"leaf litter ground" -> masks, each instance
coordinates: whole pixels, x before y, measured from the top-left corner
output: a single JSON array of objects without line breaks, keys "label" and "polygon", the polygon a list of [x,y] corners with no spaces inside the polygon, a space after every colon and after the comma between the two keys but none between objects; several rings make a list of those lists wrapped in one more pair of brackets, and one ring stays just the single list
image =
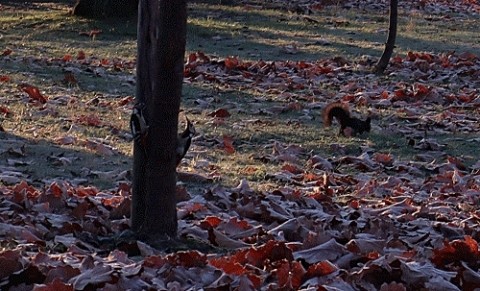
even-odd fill
[{"label": "leaf litter ground", "polygon": [[[184,113],[194,120],[199,132],[189,153],[180,168],[182,184],[178,188],[179,236],[186,241],[182,250],[171,248],[168,254],[138,241],[129,241],[115,235],[129,229],[131,140],[127,125],[134,95],[134,25],[126,21],[123,25],[66,18],[63,4],[0,5],[2,33],[0,52],[0,84],[2,117],[0,227],[0,284],[3,289],[69,290],[168,289],[283,289],[336,288],[340,290],[472,290],[480,287],[478,239],[479,169],[479,41],[472,31],[480,8],[477,1],[425,1],[418,7],[413,0],[401,3],[403,30],[397,53],[383,77],[370,74],[369,69],[382,47],[371,43],[382,42],[385,35],[375,29],[385,29],[386,3],[374,1],[362,5],[341,1],[335,6],[324,6],[307,1],[265,2],[252,2],[230,6],[190,4],[189,53],[185,66]],[[336,129],[325,130],[319,122],[321,107],[338,100],[349,103],[356,116],[373,116],[373,133],[359,138],[338,138]],[[419,36],[419,42],[409,42],[406,37],[438,29],[437,41]],[[64,37],[56,44],[46,40],[59,33]],[[381,38],[360,39],[369,34],[381,34]],[[449,42],[459,35],[469,37]],[[263,17],[270,19],[262,28]]]}]

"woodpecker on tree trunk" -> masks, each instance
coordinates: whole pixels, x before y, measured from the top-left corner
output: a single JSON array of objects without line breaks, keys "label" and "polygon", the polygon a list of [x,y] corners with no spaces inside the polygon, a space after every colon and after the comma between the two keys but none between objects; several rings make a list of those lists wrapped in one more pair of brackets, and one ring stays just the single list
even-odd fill
[{"label": "woodpecker on tree trunk", "polygon": [[192,122],[185,116],[186,120],[186,123],[184,131],[178,135],[177,147],[176,156],[176,164],[178,168],[178,166],[183,158],[186,154],[191,144],[192,139],[196,132],[195,128]]},{"label": "woodpecker on tree trunk", "polygon": [[[130,125],[133,138],[135,142],[145,150],[148,135],[148,131],[149,127],[144,117],[144,111],[145,105],[142,103],[138,103],[140,104],[135,105],[131,116]],[[176,160],[176,166],[178,166],[186,154],[191,144],[192,139],[196,132],[195,128],[192,122],[185,116],[186,122],[185,128],[183,132],[178,135],[177,139]]]}]

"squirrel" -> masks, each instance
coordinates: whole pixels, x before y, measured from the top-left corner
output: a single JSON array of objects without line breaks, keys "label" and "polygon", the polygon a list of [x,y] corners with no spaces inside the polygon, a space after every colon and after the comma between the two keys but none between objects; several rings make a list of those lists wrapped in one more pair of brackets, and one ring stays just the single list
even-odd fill
[{"label": "squirrel", "polygon": [[339,102],[335,102],[328,105],[324,108],[323,113],[323,121],[325,126],[330,126],[334,117],[340,125],[339,135],[346,135],[345,130],[350,127],[351,133],[349,134],[347,133],[348,136],[354,136],[357,134],[361,134],[364,132],[370,132],[371,126],[371,118],[367,117],[365,121],[350,116],[350,112],[347,105]]}]

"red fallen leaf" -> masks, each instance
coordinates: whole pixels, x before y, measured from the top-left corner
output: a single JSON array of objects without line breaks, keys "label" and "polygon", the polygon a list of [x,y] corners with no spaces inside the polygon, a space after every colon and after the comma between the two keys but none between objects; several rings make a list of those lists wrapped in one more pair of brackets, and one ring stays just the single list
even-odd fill
[{"label": "red fallen leaf", "polygon": [[[271,240],[264,245],[257,247],[252,247],[238,251],[234,255],[209,259],[210,265],[222,270],[227,274],[240,275],[246,274],[247,276],[252,282],[257,290],[261,285],[263,279],[248,270],[243,266],[249,264],[262,269],[270,265],[271,263],[284,260],[293,261],[292,251],[288,248],[284,242],[280,242]],[[295,266],[295,272],[297,275],[298,271]]]},{"label": "red fallen leaf", "polygon": [[91,186],[87,187],[79,186],[79,187],[75,189],[75,196],[80,197],[95,196],[98,194],[98,190],[95,187]]},{"label": "red fallen leaf", "polygon": [[296,261],[293,261],[289,264],[291,264],[290,270],[291,276],[291,284],[293,288],[297,290],[301,285],[303,282],[306,271],[300,262]]},{"label": "red fallen leaf", "polygon": [[475,61],[479,58],[476,54],[469,52],[464,52],[458,55],[459,60],[466,61]]},{"label": "red fallen leaf", "polygon": [[123,98],[118,102],[119,107],[120,106],[122,106],[132,103],[134,101],[134,97],[132,96],[128,96]]},{"label": "red fallen leaf", "polygon": [[[223,271],[227,274],[241,276],[246,274],[248,278],[254,286],[255,289],[258,289],[262,283],[262,279],[258,276],[249,271],[242,265],[234,260],[230,257],[222,257],[220,258],[214,258],[209,260],[209,264]],[[250,290],[253,288],[248,288],[246,290]]]},{"label": "red fallen leaf", "polygon": [[8,76],[6,75],[0,75],[0,82],[8,82],[12,79]]},{"label": "red fallen leaf", "polygon": [[106,66],[110,65],[110,60],[108,59],[103,58],[100,63],[102,66]]},{"label": "red fallen leaf", "polygon": [[431,54],[423,53],[416,53],[409,51],[406,58],[409,61],[414,61],[418,59],[425,60],[429,62],[431,62],[433,61],[433,57]]},{"label": "red fallen leaf", "polygon": [[65,265],[67,266],[62,266],[54,267],[48,271],[45,280],[46,283],[50,282],[54,282],[57,280],[63,281],[64,282],[69,280],[74,277],[79,275],[81,272],[78,268],[74,268],[69,265]]},{"label": "red fallen leaf", "polygon": [[395,64],[401,64],[403,61],[402,57],[397,55],[398,56],[392,57],[391,62]]},{"label": "red fallen leaf", "polygon": [[11,112],[7,107],[3,106],[0,106],[0,113],[4,114],[5,116],[9,116],[13,114]]},{"label": "red fallen leaf", "polygon": [[280,288],[285,287],[289,287],[290,280],[289,276],[290,272],[290,265],[288,261],[284,260],[283,259],[277,269],[273,270],[272,273],[276,275],[278,282],[278,284]]},{"label": "red fallen leaf", "polygon": [[221,108],[208,114],[209,116],[214,117],[225,118],[230,116],[230,113],[225,109]]},{"label": "red fallen leaf", "polygon": [[207,216],[205,219],[200,222],[200,227],[202,227],[204,229],[216,228],[222,221],[221,219],[215,216]]},{"label": "red fallen leaf", "polygon": [[377,259],[381,256],[380,253],[379,253],[375,251],[371,251],[373,252],[369,252],[366,256],[367,259],[371,260],[375,260]]},{"label": "red fallen leaf", "polygon": [[418,54],[410,51],[407,54],[406,59],[409,61],[414,61],[418,56]]},{"label": "red fallen leaf", "polygon": [[[29,198],[31,197],[35,197],[39,195],[40,195],[40,193],[37,189],[30,185],[25,181],[22,181],[14,186],[12,190],[13,190],[14,194],[16,194],[25,193]],[[19,203],[16,201],[15,201],[15,202]]]},{"label": "red fallen leaf", "polygon": [[199,59],[203,61],[204,62],[210,62],[210,58],[203,52],[202,51],[198,51],[196,54],[198,58]]},{"label": "red fallen leaf", "polygon": [[360,207],[360,202],[357,200],[352,200],[351,202],[350,200],[349,206],[354,209],[359,209]]},{"label": "red fallen leaf", "polygon": [[229,154],[231,154],[235,153],[235,148],[233,146],[233,141],[232,137],[231,137],[224,135],[223,138],[223,144],[225,151]]},{"label": "red fallen leaf", "polygon": [[71,60],[73,59],[72,55],[68,54],[65,54],[62,59],[62,61],[67,62],[73,61]]},{"label": "red fallen leaf", "polygon": [[424,85],[419,83],[415,83],[413,87],[414,95],[414,97],[421,97],[425,96],[429,93],[431,92],[431,88],[428,87]]},{"label": "red fallen leaf", "polygon": [[466,103],[470,103],[471,102],[478,97],[476,95],[473,91],[471,94],[466,94],[468,95],[463,94],[456,97],[454,96],[456,95],[451,95],[454,97],[452,101],[456,101],[454,100],[457,99],[462,102]]},{"label": "red fallen leaf", "polygon": [[5,251],[0,251],[0,266],[2,266],[0,269],[0,278],[7,278],[12,274],[21,270],[24,268],[22,262],[22,257],[19,250],[3,250]]},{"label": "red fallen leaf", "polygon": [[278,267],[270,272],[274,275],[276,275],[280,289],[285,290],[297,290],[301,286],[304,281],[305,275],[307,272],[300,262],[294,261],[290,262],[285,259],[274,263],[273,262],[274,267],[275,265]]},{"label": "red fallen leaf", "polygon": [[338,268],[329,261],[325,260],[310,266],[309,267],[306,276],[309,278],[320,276],[324,276],[332,273],[338,269]]},{"label": "red fallen leaf", "polygon": [[196,61],[197,59],[197,54],[195,53],[190,53],[187,59],[187,64],[189,64]]},{"label": "red fallen leaf", "polygon": [[125,198],[121,203],[110,211],[109,218],[112,219],[121,219],[124,217],[130,217],[131,213],[131,199]]},{"label": "red fallen leaf", "polygon": [[241,173],[245,175],[251,175],[255,174],[258,170],[258,168],[253,166],[247,166],[242,169],[241,168]]},{"label": "red fallen leaf", "polygon": [[153,255],[145,258],[143,262],[143,266],[150,268],[160,269],[158,268],[160,268],[167,263],[167,259],[161,256]]},{"label": "red fallen leaf", "polygon": [[388,166],[392,165],[393,161],[393,158],[391,154],[376,153],[373,155],[373,159],[377,162],[382,164],[386,166]]},{"label": "red fallen leaf", "polygon": [[236,234],[238,233],[252,228],[252,226],[245,220],[240,220],[236,217],[232,217],[227,223],[220,224],[219,229],[223,230],[225,233],[230,234]]},{"label": "red fallen leaf", "polygon": [[55,196],[56,197],[61,197],[65,192],[63,188],[59,186],[57,182],[53,182],[48,188],[46,192]]},{"label": "red fallen leaf", "polygon": [[85,115],[79,115],[81,116],[77,117],[76,122],[80,123],[81,124],[89,126],[100,127],[102,124],[102,122],[100,118],[99,117],[92,114],[92,115],[87,116]]},{"label": "red fallen leaf", "polygon": [[24,83],[23,84],[19,84],[18,87],[21,91],[26,92],[29,96],[30,98],[43,104],[47,102],[47,98],[42,95],[37,87]]},{"label": "red fallen leaf", "polygon": [[59,278],[55,278],[52,283],[46,284],[36,284],[33,290],[36,291],[72,291],[74,290],[72,285],[63,283]]},{"label": "red fallen leaf", "polygon": [[125,198],[121,196],[110,196],[112,197],[102,199],[102,203],[104,206],[114,208],[119,206]]},{"label": "red fallen leaf", "polygon": [[180,251],[173,254],[167,255],[165,258],[167,261],[176,266],[182,266],[187,268],[198,267],[203,267],[207,265],[207,257],[206,255],[195,250],[190,250],[192,251]]},{"label": "red fallen leaf", "polygon": [[293,174],[301,174],[305,172],[300,168],[294,165],[290,164],[284,164],[281,169],[285,171],[289,172]]},{"label": "red fallen leaf", "polygon": [[80,220],[82,220],[85,216],[90,208],[90,202],[86,201],[84,201],[79,204],[73,209],[72,208],[71,215],[74,217]]},{"label": "red fallen leaf", "polygon": [[235,275],[241,275],[246,273],[247,272],[246,268],[239,263],[235,261],[230,257],[222,257],[220,258],[213,258],[209,260],[209,264],[215,267],[224,271],[225,273]]},{"label": "red fallen leaf", "polygon": [[180,219],[188,215],[191,215],[195,213],[200,211],[205,210],[205,205],[204,205],[200,203],[193,203],[189,202],[185,204],[184,207],[180,208],[178,215]]},{"label": "red fallen leaf", "polygon": [[270,240],[265,244],[258,247],[245,250],[245,254],[241,251],[234,255],[239,262],[245,263],[249,263],[255,266],[260,267],[264,267],[267,259],[270,262],[286,259],[289,261],[293,261],[292,251],[288,248],[284,242]]},{"label": "red fallen leaf", "polygon": [[10,55],[13,51],[10,49],[5,49],[2,54],[2,56],[6,56]]},{"label": "red fallen leaf", "polygon": [[419,57],[420,59],[428,61],[429,63],[433,62],[434,57],[433,56],[433,55],[427,53],[423,53],[419,55]]},{"label": "red fallen leaf", "polygon": [[382,93],[380,95],[381,99],[389,99],[389,92],[387,91],[382,91]]},{"label": "red fallen leaf", "polygon": [[444,242],[444,246],[439,249],[434,249],[432,260],[431,258],[432,263],[441,268],[450,263],[464,261],[468,263],[471,262],[477,262],[480,258],[480,253],[478,249],[478,242],[471,237],[467,235],[464,240],[455,240],[451,242]]},{"label": "red fallen leaf", "polygon": [[81,51],[78,52],[77,56],[77,60],[83,60],[87,57],[86,56],[85,52],[81,50]]},{"label": "red fallen leaf", "polygon": [[234,57],[228,57],[224,60],[225,66],[228,70],[231,70],[237,68],[239,66],[239,62],[238,58]]},{"label": "red fallen leaf", "polygon": [[303,180],[307,182],[317,181],[324,178],[322,177],[324,176],[320,176],[313,173],[305,173],[303,177]]},{"label": "red fallen leaf", "polygon": [[398,89],[394,91],[394,95],[398,98],[394,98],[397,100],[401,100],[405,98],[405,97],[409,97],[410,95],[411,94],[407,93],[405,89]]}]

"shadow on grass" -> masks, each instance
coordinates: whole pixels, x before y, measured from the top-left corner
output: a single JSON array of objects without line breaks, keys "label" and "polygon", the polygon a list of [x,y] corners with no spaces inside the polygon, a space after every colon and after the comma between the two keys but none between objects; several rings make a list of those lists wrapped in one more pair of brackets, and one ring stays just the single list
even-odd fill
[{"label": "shadow on grass", "polygon": [[[335,20],[340,17],[331,16],[306,17],[301,15],[294,16],[287,13],[275,13],[271,11],[242,10],[237,7],[215,6],[204,6],[198,5],[191,8],[188,41],[190,50],[201,50],[221,56],[237,55],[242,58],[272,60],[312,60],[340,55],[349,57],[363,55],[380,56],[383,50],[388,26],[388,17],[382,22],[375,21],[375,17],[368,14],[359,16],[341,17],[342,21],[338,25]],[[443,50],[470,51],[474,48],[469,44],[463,44],[446,37],[435,39],[425,39],[423,34],[409,34],[401,30],[409,24],[404,18],[400,24],[396,53],[410,51],[436,51]],[[281,45],[296,44],[298,48],[297,52],[293,54],[282,53]],[[466,28],[456,27],[461,33],[471,33]]]},{"label": "shadow on grass", "polygon": [[130,180],[131,158],[122,154],[117,152],[110,156],[105,156],[70,146],[62,146],[40,139],[32,139],[21,137],[11,133],[6,128],[6,132],[0,132],[0,169],[1,181],[5,184],[14,184],[21,180],[25,180],[33,185],[42,187],[56,181],[67,181],[75,185],[95,186],[101,189],[109,189],[114,187],[121,182],[127,182]]},{"label": "shadow on grass", "polygon": [[[387,22],[375,22],[374,17],[369,15],[356,16],[352,15],[339,17],[344,20],[336,24],[336,16],[325,15],[308,18],[302,15],[294,15],[284,12],[265,10],[246,10],[238,6],[207,5],[190,3],[187,43],[187,51],[200,51],[220,57],[237,56],[242,59],[287,60],[316,60],[328,57],[339,56],[353,57],[363,55],[380,56],[383,50],[383,43],[386,37]],[[82,50],[99,57],[114,56],[135,58],[136,52],[136,18],[124,19],[89,20],[77,17],[56,15],[55,18],[39,20],[23,20],[24,24],[17,24],[6,28],[3,33],[7,36],[23,35],[25,48],[30,46],[35,50],[55,51],[60,54],[75,51]],[[412,50],[417,51],[471,51],[475,47],[455,41],[449,42],[444,38],[428,40],[400,31],[398,36],[396,53]],[[101,33],[94,37],[88,36],[88,32],[101,29]],[[36,8],[35,3],[44,3],[52,1],[31,1],[26,4]],[[0,0],[0,3],[7,3],[21,5],[14,1]],[[71,4],[73,1],[57,1],[54,3]],[[289,45],[296,47],[292,51],[284,48]],[[407,24],[404,19],[399,29]],[[365,31],[366,25],[373,32]],[[460,27],[460,31],[468,34]]]},{"label": "shadow on grass", "polygon": [[55,9],[55,6],[50,5],[46,6],[45,6],[41,4],[55,4],[68,5],[72,7],[75,4],[76,0],[24,0],[20,1],[16,0],[0,0],[0,4],[5,5],[6,5],[18,8],[26,8],[36,10],[48,10]]}]

